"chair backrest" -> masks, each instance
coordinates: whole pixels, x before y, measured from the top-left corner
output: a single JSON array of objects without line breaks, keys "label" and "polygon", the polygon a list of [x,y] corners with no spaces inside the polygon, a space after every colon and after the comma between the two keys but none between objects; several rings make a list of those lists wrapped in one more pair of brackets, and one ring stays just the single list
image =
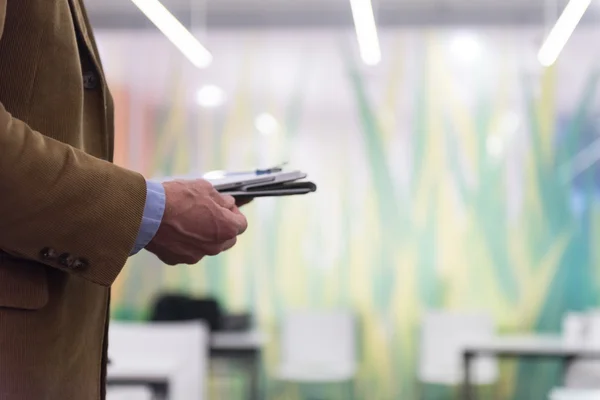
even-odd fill
[{"label": "chair backrest", "polygon": [[[449,385],[459,384],[464,380],[463,350],[466,345],[494,338],[495,329],[493,319],[484,313],[437,311],[429,311],[424,314],[421,327],[418,377],[421,382]],[[470,372],[473,384],[490,384],[496,381],[498,377],[498,370],[497,361],[491,357],[478,357],[473,359]]]},{"label": "chair backrest", "polygon": [[596,400],[600,398],[600,390],[571,389],[565,388],[556,388],[551,391],[549,395],[548,400]]},{"label": "chair backrest", "polygon": [[153,306],[150,320],[160,322],[169,321],[173,322],[199,320],[206,322],[211,331],[219,330],[221,326],[221,310],[218,301],[212,298],[194,298],[186,295],[178,294],[160,294],[156,300]]},{"label": "chair backrest", "polygon": [[562,323],[562,337],[565,343],[572,345],[582,345],[586,338],[586,334],[588,329],[588,317],[585,313],[575,312],[568,312],[563,316]]},{"label": "chair backrest", "polygon": [[319,368],[353,368],[356,364],[356,321],[352,313],[344,311],[335,311],[329,312],[297,311],[286,314],[283,319],[281,334],[281,360],[283,364]]},{"label": "chair backrest", "polygon": [[178,323],[136,323],[112,322],[109,328],[109,342],[108,354],[111,361],[109,372],[111,367],[117,368],[121,365],[127,365],[129,369],[134,370],[137,364],[144,373],[153,373],[149,369],[153,365],[172,368],[169,378],[169,399],[174,400],[201,399],[205,398],[209,337],[208,329],[205,324],[199,321]]},{"label": "chair backrest", "polygon": [[588,348],[599,349],[600,347],[600,309],[593,309],[585,314],[586,318],[586,326],[584,338],[584,343]]},{"label": "chair backrest", "polygon": [[[563,337],[566,342],[573,345],[579,345],[583,347],[596,350],[600,349],[600,311],[595,310],[585,313],[566,313],[563,320]],[[600,389],[600,361],[593,359],[577,359],[567,365],[564,382],[566,388]]]}]

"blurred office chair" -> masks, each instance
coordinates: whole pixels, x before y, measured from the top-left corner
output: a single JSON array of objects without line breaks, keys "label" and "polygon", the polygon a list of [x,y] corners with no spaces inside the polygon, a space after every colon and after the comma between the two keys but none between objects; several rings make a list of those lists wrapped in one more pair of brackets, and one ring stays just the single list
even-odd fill
[{"label": "blurred office chair", "polygon": [[[465,345],[494,338],[495,329],[494,322],[490,316],[480,313],[437,311],[429,311],[423,315],[420,337],[420,348],[418,372],[418,379],[422,390],[422,384],[432,384],[453,386],[462,384],[464,379],[463,352]],[[496,359],[492,357],[476,357],[471,364],[471,376],[473,385],[490,385],[496,383],[498,376],[498,367]]]},{"label": "blurred office chair", "polygon": [[153,382],[165,379],[168,385],[168,400],[176,400],[205,399],[207,367],[208,361],[209,334],[206,326],[199,321],[180,323],[134,323],[112,322],[109,329],[109,347],[108,351],[111,362],[108,368],[108,382],[114,379],[142,382],[146,381]]},{"label": "blurred office chair", "polygon": [[151,320],[157,322],[168,322],[200,320],[205,322],[212,332],[219,330],[221,326],[222,313],[218,301],[212,298],[198,299],[186,295],[176,294],[160,294],[157,298],[152,308],[151,316]]},{"label": "blurred office chair", "polygon": [[138,387],[111,387],[107,388],[106,396],[106,400],[154,400],[153,397],[152,391],[148,388],[144,386]]},{"label": "blurred office chair", "polygon": [[347,398],[353,397],[353,382],[357,369],[356,340],[356,324],[355,317],[349,312],[308,312],[295,312],[287,314],[283,319],[280,338],[281,342],[281,362],[275,374],[276,379],[285,382],[324,384],[331,383],[346,384]]},{"label": "blurred office chair", "polygon": [[549,395],[548,400],[596,400],[600,399],[600,390],[586,389],[560,388],[556,388],[551,391]]},{"label": "blurred office chair", "polygon": [[583,344],[586,339],[588,326],[588,316],[586,313],[574,312],[566,312],[562,319],[562,338],[565,344],[578,346]]},{"label": "blurred office chair", "polygon": [[[600,349],[600,311],[596,310],[585,313],[567,313],[563,320],[563,338],[569,344],[581,346],[585,349],[587,348],[596,350]],[[567,366],[565,373],[565,387],[563,391],[569,389],[600,389],[600,360],[590,359],[576,359]]]},{"label": "blurred office chair", "polygon": [[234,332],[240,332],[249,331],[252,326],[252,315],[249,313],[227,314],[223,312],[217,300],[213,298],[196,298],[179,294],[161,294],[156,299],[153,306],[150,319],[153,321],[184,321],[201,320],[206,322],[210,328],[211,332],[219,331]]}]

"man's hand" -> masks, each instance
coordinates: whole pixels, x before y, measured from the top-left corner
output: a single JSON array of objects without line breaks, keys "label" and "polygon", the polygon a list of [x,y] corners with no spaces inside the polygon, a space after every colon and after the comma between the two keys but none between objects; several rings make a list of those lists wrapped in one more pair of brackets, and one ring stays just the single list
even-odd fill
[{"label": "man's hand", "polygon": [[204,180],[185,181],[177,180],[163,183],[166,196],[166,206],[161,224],[155,236],[146,248],[164,262],[169,265],[182,264],[195,264],[207,255],[211,256],[216,255],[234,246],[238,236],[247,229],[247,220],[237,207],[233,197],[219,194],[210,183]]}]

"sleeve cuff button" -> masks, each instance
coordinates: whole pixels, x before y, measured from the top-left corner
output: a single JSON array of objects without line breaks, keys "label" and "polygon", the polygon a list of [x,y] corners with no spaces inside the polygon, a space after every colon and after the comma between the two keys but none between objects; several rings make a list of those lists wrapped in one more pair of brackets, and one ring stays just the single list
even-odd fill
[{"label": "sleeve cuff button", "polygon": [[57,250],[51,249],[53,248],[45,247],[47,248],[43,248],[40,252],[40,257],[44,260],[54,260],[56,259],[58,255],[56,251]]},{"label": "sleeve cuff button", "polygon": [[71,268],[73,265],[75,261],[74,257],[67,253],[62,253],[58,258],[58,263],[62,266],[67,268]]}]

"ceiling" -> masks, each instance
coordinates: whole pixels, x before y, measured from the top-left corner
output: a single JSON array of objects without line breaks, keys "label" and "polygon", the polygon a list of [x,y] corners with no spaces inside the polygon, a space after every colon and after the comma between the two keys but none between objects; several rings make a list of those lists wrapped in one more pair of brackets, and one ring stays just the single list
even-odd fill
[{"label": "ceiling", "polygon": [[[206,26],[212,29],[291,27],[327,28],[352,26],[352,17],[348,0],[163,0],[163,4],[185,24],[199,27]],[[428,25],[541,25],[550,20],[555,20],[558,12],[567,0],[373,0],[377,21],[380,26],[399,27],[403,26]],[[130,0],[85,0],[92,22],[96,28],[148,28],[152,26],[133,4]],[[600,8],[595,2],[585,17],[584,23],[595,23],[600,21]]]}]

